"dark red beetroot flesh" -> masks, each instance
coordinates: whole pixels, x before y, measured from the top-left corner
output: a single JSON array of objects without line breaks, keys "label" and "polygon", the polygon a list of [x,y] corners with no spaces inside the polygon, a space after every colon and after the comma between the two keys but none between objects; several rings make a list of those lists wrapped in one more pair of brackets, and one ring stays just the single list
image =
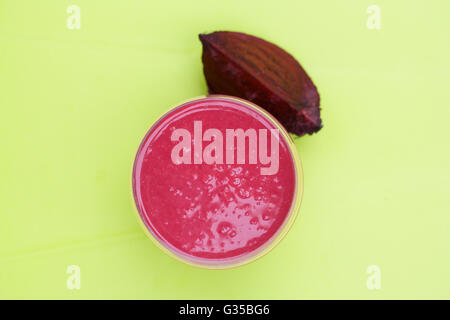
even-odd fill
[{"label": "dark red beetroot flesh", "polygon": [[242,33],[221,31],[208,34],[201,34],[199,37],[203,45],[202,59],[207,86],[210,94],[224,94],[239,97],[250,101],[264,108],[276,117],[286,128],[290,132],[300,136],[314,133],[321,129],[322,125],[319,106],[320,100],[316,87],[299,63],[287,52],[275,45],[262,39]]}]

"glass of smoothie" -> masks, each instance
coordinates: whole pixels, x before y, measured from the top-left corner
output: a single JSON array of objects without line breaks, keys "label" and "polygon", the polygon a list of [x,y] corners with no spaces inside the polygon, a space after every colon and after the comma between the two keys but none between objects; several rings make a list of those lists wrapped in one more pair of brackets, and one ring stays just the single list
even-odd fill
[{"label": "glass of smoothie", "polygon": [[265,110],[247,101],[233,97],[212,95],[189,100],[171,109],[152,125],[142,141],[136,155],[132,177],[133,194],[139,218],[146,232],[155,243],[168,254],[188,264],[201,267],[220,269],[238,266],[253,261],[267,253],[282,239],[294,222],[300,206],[303,186],[303,176],[300,161],[292,139],[280,123]]}]

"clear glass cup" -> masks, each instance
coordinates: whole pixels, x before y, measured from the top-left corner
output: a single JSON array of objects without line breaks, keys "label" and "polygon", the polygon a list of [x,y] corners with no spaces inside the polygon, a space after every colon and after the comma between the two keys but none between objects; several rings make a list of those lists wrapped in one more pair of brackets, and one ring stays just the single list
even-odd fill
[{"label": "clear glass cup", "polygon": [[[243,265],[253,261],[266,254],[274,248],[286,234],[294,223],[300,207],[303,190],[303,173],[300,159],[293,141],[291,137],[280,123],[267,111],[252,103],[235,97],[218,95],[211,95],[190,99],[170,109],[151,126],[141,143],[136,155],[133,167],[132,182],[133,199],[136,205],[139,221],[146,233],[158,247],[171,256],[187,264],[203,268],[222,269]],[[225,108],[250,115],[255,118],[254,122],[261,121],[269,125],[277,130],[280,143],[288,151],[292,164],[291,174],[295,185],[288,187],[293,196],[289,204],[285,202],[282,207],[289,205],[289,209],[285,214],[275,231],[266,236],[265,240],[254,248],[240,254],[216,257],[212,256],[201,256],[188,252],[168,239],[172,237],[160,222],[159,230],[151,212],[159,212],[158,219],[164,219],[164,213],[169,216],[172,210],[180,210],[170,206],[161,207],[160,203],[174,199],[174,194],[167,194],[169,199],[165,199],[164,193],[160,193],[160,199],[153,197],[151,201],[145,199],[146,195],[152,192],[152,184],[155,188],[161,188],[162,184],[170,190],[174,189],[166,182],[174,178],[169,171],[165,175],[166,179],[162,179],[148,183],[143,183],[143,179],[147,179],[143,172],[145,165],[157,177],[161,177],[159,170],[154,171],[152,164],[147,163],[152,159],[160,159],[151,146],[162,147],[171,141],[158,142],[161,136],[169,132],[165,130],[175,130],[169,125],[186,115],[190,116],[194,112],[202,113],[202,108],[206,108],[203,113],[217,124],[227,120],[225,113],[221,109],[221,105]],[[205,168],[202,170],[210,170],[211,164],[202,163],[195,168]],[[164,161],[159,163],[155,160],[155,164],[164,167]],[[179,168],[169,163],[168,168]],[[167,221],[163,223],[169,225],[172,221]],[[192,229],[196,229],[196,225],[194,224]],[[183,193],[181,189],[176,192]],[[214,220],[214,216],[208,220]],[[214,236],[209,240],[215,240]]]}]

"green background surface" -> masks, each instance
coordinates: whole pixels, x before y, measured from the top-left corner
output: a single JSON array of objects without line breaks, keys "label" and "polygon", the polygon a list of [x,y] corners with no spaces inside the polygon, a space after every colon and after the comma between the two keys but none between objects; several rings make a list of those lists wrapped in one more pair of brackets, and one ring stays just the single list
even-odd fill
[{"label": "green background surface", "polygon": [[[450,72],[449,1],[363,0],[321,1],[249,1],[39,0],[0,0],[0,298],[192,298],[242,299],[275,298],[450,298],[450,128],[449,76]],[[265,257],[247,266],[225,271],[203,270],[182,264],[163,253],[146,236],[137,221],[130,193],[131,165],[140,141],[153,121],[169,107],[185,99],[207,93],[201,66],[201,46],[196,34],[216,30],[244,31],[277,43],[295,56],[312,77],[320,92],[324,127],[318,134],[296,140],[304,170],[304,196],[300,215],[291,231],[278,247]],[[67,290],[66,267],[77,264],[81,269],[81,290]],[[70,30],[66,27],[67,7],[72,4],[81,7],[81,30]],[[368,30],[366,7],[376,3],[381,9],[381,30]],[[377,265],[381,270],[381,290],[369,290],[366,285],[368,265]]]}]

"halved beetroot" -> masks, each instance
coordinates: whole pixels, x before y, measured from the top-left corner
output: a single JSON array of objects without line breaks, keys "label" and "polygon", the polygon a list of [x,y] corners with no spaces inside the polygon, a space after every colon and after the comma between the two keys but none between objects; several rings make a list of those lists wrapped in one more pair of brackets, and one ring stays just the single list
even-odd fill
[{"label": "halved beetroot", "polygon": [[200,34],[199,38],[203,45],[202,59],[207,86],[210,94],[227,94],[248,100],[264,108],[272,114],[285,126],[288,131],[300,136],[317,132],[322,126],[319,107],[320,99],[315,85],[301,66],[291,55],[279,47],[262,39],[246,34],[234,32],[221,31],[208,34]]}]

